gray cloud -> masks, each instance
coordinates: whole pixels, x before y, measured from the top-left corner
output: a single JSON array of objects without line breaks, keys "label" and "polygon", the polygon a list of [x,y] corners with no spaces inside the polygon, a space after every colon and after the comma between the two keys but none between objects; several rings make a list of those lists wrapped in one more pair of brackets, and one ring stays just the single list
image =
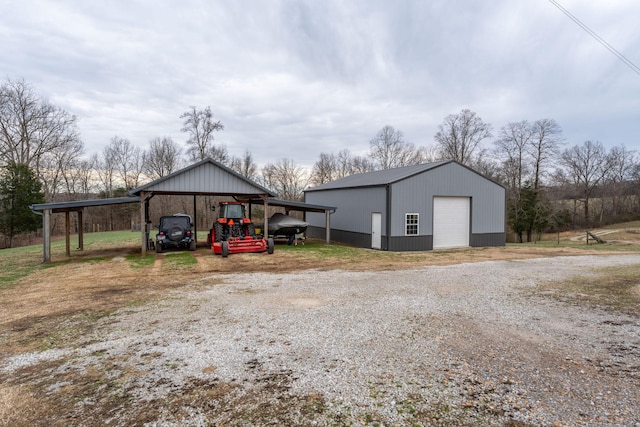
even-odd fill
[{"label": "gray cloud", "polygon": [[[209,105],[226,128],[215,137],[237,156],[249,149],[260,164],[287,157],[310,167],[322,152],[336,152],[343,148],[364,155],[370,138],[387,123],[403,131],[407,140],[419,145],[430,146],[443,117],[469,107],[497,129],[510,121],[551,117],[561,124],[568,142],[577,144],[589,139],[639,150],[640,78],[552,5],[538,0],[481,2],[471,1],[351,1],[188,1],[179,3],[142,1],[84,2],[69,1],[5,0],[0,5],[0,49],[3,53],[2,73],[8,78],[25,78],[41,94],[77,116],[88,153],[99,151],[116,134],[144,148],[153,136],[170,136],[180,143],[185,140],[179,115],[191,105],[202,107]],[[615,0],[605,4],[568,0],[561,3],[635,63],[640,63],[640,28],[635,21],[640,14],[640,4],[632,0]]]}]

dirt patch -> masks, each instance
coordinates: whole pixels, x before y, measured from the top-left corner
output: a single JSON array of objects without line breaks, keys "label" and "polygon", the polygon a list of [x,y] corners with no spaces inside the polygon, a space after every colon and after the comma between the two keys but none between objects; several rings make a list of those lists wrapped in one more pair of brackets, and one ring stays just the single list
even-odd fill
[{"label": "dirt patch", "polygon": [[[112,314],[119,308],[119,316],[154,303],[163,304],[172,299],[175,291],[209,290],[223,276],[238,273],[273,273],[259,276],[264,281],[281,273],[303,270],[307,283],[315,272],[339,270],[356,272],[349,280],[364,280],[370,272],[403,271],[407,268],[585,254],[584,249],[562,248],[485,248],[450,251],[394,254],[362,250],[347,252],[345,257],[326,256],[294,250],[265,254],[237,254],[224,259],[203,248],[192,254],[198,263],[184,266],[167,262],[168,253],[156,255],[153,263],[138,269],[129,261],[132,251],[112,251],[108,257],[97,259],[85,255],[28,276],[0,293],[0,342],[0,360],[31,351],[88,347],[99,342],[94,334],[98,323],[103,328],[111,322],[118,328],[120,319]],[[253,357],[243,365],[256,381],[249,383],[243,378],[223,378],[218,365],[207,364],[199,370],[205,377],[193,376],[178,384],[159,378],[146,385],[151,389],[167,389],[167,400],[139,397],[133,384],[161,365],[162,369],[181,371],[181,362],[155,350],[140,354],[129,353],[113,356],[101,348],[95,354],[81,356],[98,362],[83,368],[69,368],[86,362],[65,357],[26,366],[14,372],[11,377],[0,375],[0,416],[0,425],[103,425],[124,418],[129,425],[141,425],[163,419],[180,424],[182,420],[216,419],[221,425],[312,425],[316,419],[326,420],[328,424],[345,425],[355,421],[362,425],[374,425],[389,416],[382,409],[338,408],[321,393],[292,391],[292,386],[299,381],[297,372],[285,366],[274,370],[268,358]],[[568,377],[582,375],[581,370],[597,378],[632,366],[599,361],[575,363],[556,353],[530,350],[545,346],[545,340],[536,334],[503,330],[490,334],[483,326],[454,315],[456,327],[437,324],[438,318],[417,319],[413,330],[401,331],[410,348],[418,339],[438,343],[456,359],[446,367],[444,380],[462,387],[453,404],[444,398],[430,396],[427,388],[412,392],[395,402],[394,387],[404,386],[390,373],[380,373],[380,379],[372,378],[368,396],[424,425],[449,425],[458,418],[472,426],[475,415],[503,420],[507,411],[534,411],[535,398],[521,395],[520,383],[539,377],[541,390],[556,380],[552,374],[535,370],[547,365],[561,367]],[[276,307],[298,317],[331,306],[323,295],[299,292],[280,296],[272,301]],[[235,339],[242,340],[248,335],[246,354],[253,352],[252,346],[264,345],[267,350],[282,345],[285,352],[294,344],[288,337],[275,336],[258,345],[260,336],[249,322]],[[432,284],[431,290],[441,298],[456,300],[456,296],[473,290],[466,275],[459,280]],[[233,292],[250,301],[264,299],[263,288],[238,284]],[[611,353],[618,358],[638,358],[637,348],[617,342],[609,343]],[[200,317],[190,319],[181,326],[185,335],[202,321],[216,316],[208,311]],[[325,359],[327,376],[350,361]],[[189,310],[199,310],[197,300],[169,321],[179,325]],[[161,326],[162,319],[145,319],[136,327]],[[356,326],[360,328],[374,328],[382,323],[378,320]],[[526,426],[524,422],[512,418],[503,425]],[[295,285],[296,275],[286,275],[286,280]],[[433,335],[434,326],[441,326],[439,335]],[[353,314],[363,309],[355,303]],[[273,289],[283,285],[275,279]],[[490,272],[479,276],[491,279]],[[568,403],[580,404],[565,396]],[[270,307],[259,309],[269,314]],[[519,363],[504,363],[511,358]],[[376,337],[368,345],[376,346]]]},{"label": "dirt patch", "polygon": [[11,307],[0,312],[0,356],[22,351],[41,350],[63,345],[78,336],[87,334],[96,320],[123,306],[140,304],[165,296],[167,291],[194,285],[198,276],[218,273],[255,272],[278,273],[309,270],[385,271],[431,265],[443,265],[498,260],[511,260],[554,256],[596,254],[601,252],[570,248],[525,247],[474,248],[457,250],[407,253],[393,253],[350,248],[338,255],[322,255],[315,251],[306,252],[304,247],[295,247],[296,250],[278,251],[273,255],[261,254],[235,254],[227,258],[213,255],[209,249],[201,248],[192,253],[198,264],[176,267],[166,262],[171,253],[157,254],[152,265],[136,270],[126,258],[139,256],[136,249],[126,248],[119,250],[111,248],[102,249],[97,259],[95,253],[77,253],[68,261],[25,277],[15,286],[0,292],[0,307]]}]

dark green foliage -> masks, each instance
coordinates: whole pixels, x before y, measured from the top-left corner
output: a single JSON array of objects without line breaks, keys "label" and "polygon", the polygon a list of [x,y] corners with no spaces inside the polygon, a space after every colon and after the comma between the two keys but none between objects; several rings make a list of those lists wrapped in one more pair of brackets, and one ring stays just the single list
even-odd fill
[{"label": "dark green foliage", "polygon": [[3,167],[0,179],[0,231],[8,242],[8,246],[11,247],[14,235],[24,232],[34,231],[41,227],[41,218],[29,210],[29,205],[45,202],[42,186],[35,174],[27,165],[12,162]]},{"label": "dark green foliage", "polygon": [[550,221],[550,210],[548,200],[543,196],[541,192],[537,191],[528,183],[520,191],[515,200],[512,200],[508,208],[508,222],[510,227],[518,235],[518,242],[523,242],[523,234],[526,233],[527,237],[527,241],[531,241],[532,233],[541,233],[546,229]]}]

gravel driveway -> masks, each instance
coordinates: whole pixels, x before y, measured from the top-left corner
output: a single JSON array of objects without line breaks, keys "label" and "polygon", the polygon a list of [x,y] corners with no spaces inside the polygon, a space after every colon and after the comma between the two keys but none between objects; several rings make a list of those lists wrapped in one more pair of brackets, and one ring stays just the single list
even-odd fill
[{"label": "gravel driveway", "polygon": [[[474,263],[385,272],[309,271],[292,274],[239,274],[199,278],[186,290],[176,291],[161,301],[124,309],[104,321],[90,343],[79,348],[18,356],[4,368],[5,373],[29,364],[74,355],[50,374],[56,378],[97,368],[106,370],[132,404],[114,408],[109,425],[128,425],[135,407],[149,409],[146,425],[553,425],[605,425],[640,426],[640,319],[556,301],[530,292],[537,284],[589,273],[590,268],[640,263],[640,255],[619,256],[588,256]],[[89,397],[71,410],[87,413],[96,402]],[[52,393],[67,384],[52,384]]]}]

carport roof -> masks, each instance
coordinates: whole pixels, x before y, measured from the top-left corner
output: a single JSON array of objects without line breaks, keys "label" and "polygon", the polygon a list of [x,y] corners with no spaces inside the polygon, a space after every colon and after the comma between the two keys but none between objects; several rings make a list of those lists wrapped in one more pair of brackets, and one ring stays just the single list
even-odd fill
[{"label": "carport roof", "polygon": [[277,195],[270,190],[239,174],[231,169],[210,158],[206,158],[171,174],[131,190],[129,194],[139,196],[142,191],[159,194],[165,194],[216,195],[269,196],[273,197]]},{"label": "carport roof", "polygon": [[[337,207],[333,206],[328,206],[305,203],[305,202],[292,201],[269,198],[268,203],[269,206],[283,207],[292,210],[314,212],[320,212],[320,213],[329,211],[334,212],[336,211]],[[257,204],[263,204],[263,201],[259,199],[251,199],[248,203]]]},{"label": "carport roof", "polygon": [[50,210],[54,213],[62,212],[75,211],[79,210],[85,207],[111,205],[116,204],[133,203],[140,202],[140,197],[122,197],[118,198],[92,199],[62,202],[56,202],[30,205],[30,209],[33,211],[39,211]]}]

